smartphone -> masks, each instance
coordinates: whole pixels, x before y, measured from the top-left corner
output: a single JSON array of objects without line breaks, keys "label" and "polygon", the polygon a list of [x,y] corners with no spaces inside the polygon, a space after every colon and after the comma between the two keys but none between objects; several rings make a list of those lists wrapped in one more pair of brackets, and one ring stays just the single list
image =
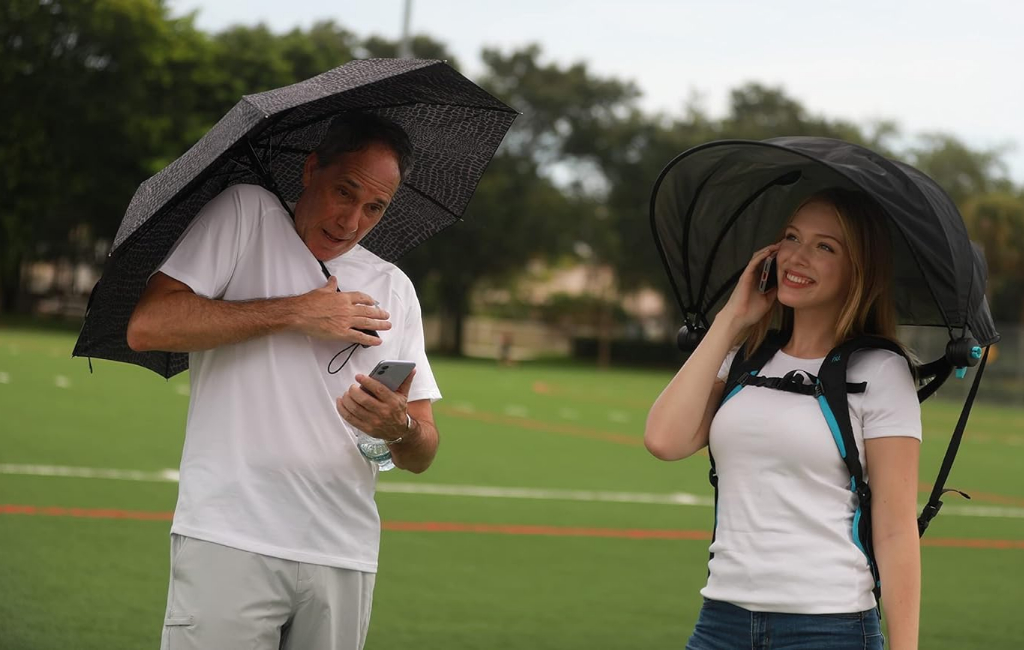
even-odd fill
[{"label": "smartphone", "polygon": [[765,293],[777,285],[777,273],[778,275],[776,256],[771,254],[763,263],[758,286],[759,293]]},{"label": "smartphone", "polygon": [[381,360],[369,374],[369,376],[385,385],[392,391],[396,391],[406,379],[415,367],[415,362],[399,360]]},{"label": "smartphone", "polygon": [[[374,330],[358,328],[353,328],[355,330],[368,335],[376,338],[380,338],[378,332]],[[371,347],[369,344],[359,344],[363,349]]]}]

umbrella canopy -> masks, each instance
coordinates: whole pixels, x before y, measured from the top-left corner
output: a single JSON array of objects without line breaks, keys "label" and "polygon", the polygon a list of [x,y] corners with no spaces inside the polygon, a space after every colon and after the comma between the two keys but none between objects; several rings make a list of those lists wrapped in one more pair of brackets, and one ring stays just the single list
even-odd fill
[{"label": "umbrella canopy", "polygon": [[240,183],[261,184],[277,190],[284,201],[296,201],[302,190],[302,168],[308,154],[321,142],[333,118],[342,112],[357,111],[376,113],[391,119],[404,128],[413,143],[415,164],[393,198],[385,217],[359,244],[391,262],[432,235],[459,220],[493,154],[518,113],[440,61],[401,59],[357,60],[297,84],[244,97],[205,136],[177,160],[138,187],[119,229],[99,283],[94,289],[74,354],[140,364],[168,377],[187,368],[187,353],[133,352],[126,344],[127,322],[149,278],[202,207],[228,186]]},{"label": "umbrella canopy", "polygon": [[785,222],[803,199],[816,191],[837,186],[871,195],[887,215],[894,261],[894,299],[902,324],[946,327],[952,338],[972,334],[981,346],[999,341],[985,297],[987,270],[982,253],[971,243],[962,218],[952,200],[935,182],[914,167],[886,158],[860,146],[833,139],[812,137],[784,137],[760,141],[727,140],[709,143],[682,153],[665,168],[655,185],[651,202],[651,220],[656,242],[688,326],[704,329],[727,301],[734,284],[756,250],[778,240]]}]

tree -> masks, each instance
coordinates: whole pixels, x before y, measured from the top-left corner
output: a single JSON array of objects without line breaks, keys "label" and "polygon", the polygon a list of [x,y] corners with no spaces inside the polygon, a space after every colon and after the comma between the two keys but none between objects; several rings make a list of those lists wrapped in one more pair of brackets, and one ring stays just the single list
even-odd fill
[{"label": "tree", "polygon": [[531,256],[552,255],[568,246],[559,231],[573,219],[573,205],[549,180],[539,175],[532,161],[504,152],[495,157],[482,179],[462,221],[439,233],[403,258],[399,265],[416,280],[427,306],[436,305],[442,320],[441,352],[461,355],[464,321],[470,310],[470,295],[483,281],[500,282],[517,276]]},{"label": "tree", "polygon": [[461,350],[463,320],[470,308],[470,293],[484,282],[496,283],[517,276],[530,258],[551,258],[569,251],[573,242],[585,236],[594,210],[593,198],[581,189],[585,176],[594,174],[585,157],[587,135],[614,121],[622,106],[637,96],[633,86],[592,76],[583,63],[565,67],[540,63],[540,48],[531,46],[506,53],[486,49],[482,55],[488,70],[479,83],[521,113],[484,176],[462,222],[435,236],[401,262],[403,267],[427,287],[427,298],[436,298],[442,317],[443,350],[457,355]]},{"label": "tree", "polygon": [[80,233],[82,224],[95,235],[111,238],[138,183],[161,167],[165,160],[200,129],[192,106],[202,97],[193,78],[205,61],[207,39],[194,29],[191,17],[170,20],[162,3],[151,0],[102,0],[52,1],[11,0],[0,7],[0,40],[5,54],[0,60],[0,112],[6,120],[0,135],[0,187],[5,198],[0,207],[0,312],[14,309],[23,263],[35,257],[53,258],[68,253],[72,232]]},{"label": "tree", "polygon": [[[410,49],[413,57],[423,59],[433,59],[446,61],[452,67],[458,70],[459,66],[457,61],[448,50],[446,45],[423,34],[413,36],[410,41]],[[359,48],[360,56],[367,58],[399,58],[399,45],[397,41],[393,41],[379,36],[371,36],[363,40]]]},{"label": "tree", "polygon": [[1009,193],[993,193],[975,197],[967,201],[963,213],[971,238],[979,244],[984,251],[989,271],[988,294],[994,319],[1024,324],[1024,199]]},{"label": "tree", "polygon": [[281,55],[289,66],[289,75],[293,82],[307,79],[344,64],[357,57],[356,53],[359,47],[358,40],[354,34],[331,21],[316,22],[306,33],[296,29],[280,38]]},{"label": "tree", "polygon": [[957,205],[962,207],[971,197],[995,191],[1009,191],[1012,185],[1006,178],[1006,168],[1002,160],[1003,150],[998,148],[993,149],[973,150],[954,136],[938,133],[921,135],[919,145],[910,148],[906,156],[912,164],[936,181],[949,195]]}]

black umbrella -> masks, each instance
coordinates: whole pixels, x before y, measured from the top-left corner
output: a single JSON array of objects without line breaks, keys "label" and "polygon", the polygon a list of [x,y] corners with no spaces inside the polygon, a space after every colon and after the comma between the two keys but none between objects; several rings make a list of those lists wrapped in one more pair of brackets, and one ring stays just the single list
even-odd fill
[{"label": "black umbrella", "polygon": [[946,327],[953,339],[971,333],[983,347],[999,340],[985,298],[987,270],[981,253],[972,245],[960,214],[950,198],[935,182],[912,166],[888,159],[860,146],[833,139],[812,137],[785,137],[759,141],[719,141],[696,147],[678,156],[663,171],[654,188],[651,204],[652,228],[670,280],[690,331],[706,329],[715,313],[724,306],[739,275],[756,250],[776,241],[785,221],[804,197],[832,185],[862,191],[874,198],[889,217],[895,274],[894,298],[902,324]]},{"label": "black umbrella", "polygon": [[936,183],[914,167],[886,158],[864,147],[833,139],[812,137],[784,137],[760,141],[718,141],[693,148],[673,159],[656,182],[651,199],[651,221],[656,243],[685,318],[678,342],[685,349],[694,349],[716,313],[724,306],[736,282],[756,250],[776,241],[786,220],[804,198],[817,191],[836,186],[864,192],[875,200],[887,216],[893,249],[894,299],[902,324],[946,327],[950,340],[943,357],[915,368],[920,381],[932,379],[917,392],[922,402],[939,388],[953,369],[980,364],[918,527],[921,534],[942,505],[941,499],[987,359],[987,347],[999,340],[985,296],[987,269],[982,252],[972,244],[956,205]]},{"label": "black umbrella", "polygon": [[441,61],[398,59],[357,60],[297,84],[245,97],[187,152],[139,187],[119,228],[102,275],[91,296],[84,324],[72,356],[85,356],[135,363],[169,377],[187,368],[188,354],[132,351],[126,343],[127,323],[148,279],[201,208],[228,186],[240,183],[263,184],[287,201],[296,201],[302,189],[301,174],[306,157],[320,143],[333,117],[347,111],[373,112],[392,119],[405,129],[414,145],[415,165],[397,192],[384,218],[360,244],[390,262],[432,235],[459,220],[475,190],[478,181],[517,113]]}]

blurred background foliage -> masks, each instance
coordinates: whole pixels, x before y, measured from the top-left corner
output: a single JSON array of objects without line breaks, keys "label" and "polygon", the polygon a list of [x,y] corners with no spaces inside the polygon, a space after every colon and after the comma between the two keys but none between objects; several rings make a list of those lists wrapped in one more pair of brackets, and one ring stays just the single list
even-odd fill
[{"label": "blurred background foliage", "polygon": [[[905,134],[892,122],[856,124],[811,113],[783,89],[751,82],[732,91],[727,112],[717,118],[706,113],[696,99],[678,114],[644,112],[639,106],[640,93],[633,81],[597,75],[586,64],[549,62],[538,45],[528,44],[510,50],[484,49],[476,81],[522,112],[480,185],[463,221],[412,252],[399,264],[418,282],[425,310],[441,318],[441,349],[460,353],[465,319],[475,311],[497,309],[473,298],[483,290],[503,289],[513,297],[529,262],[556,269],[578,265],[610,271],[614,280],[586,298],[523,306],[518,313],[561,325],[591,317],[613,329],[623,318],[619,306],[624,295],[644,289],[666,295],[665,275],[648,226],[648,197],[659,172],[675,155],[699,143],[722,138],[761,139],[784,135],[819,135],[857,142],[917,166],[943,186],[960,207],[973,238],[984,247],[990,266],[990,303],[998,321],[1024,323],[1024,189],[1010,180],[999,149],[976,149],[949,133]],[[194,15],[174,16],[160,0],[8,0],[0,6],[0,114],[4,119],[0,142],[0,315],[34,310],[25,275],[29,264],[44,262],[100,266],[135,187],[194,144],[241,96],[297,82],[355,58],[396,56],[399,43],[377,35],[358,35],[329,20],[278,35],[262,25],[233,27],[215,34],[197,29]],[[444,59],[459,68],[443,43],[419,34],[410,43],[415,57]],[[71,273],[68,287],[56,281],[51,291],[89,294],[90,286],[76,286]],[[677,319],[674,301],[666,300],[666,323]]]}]

